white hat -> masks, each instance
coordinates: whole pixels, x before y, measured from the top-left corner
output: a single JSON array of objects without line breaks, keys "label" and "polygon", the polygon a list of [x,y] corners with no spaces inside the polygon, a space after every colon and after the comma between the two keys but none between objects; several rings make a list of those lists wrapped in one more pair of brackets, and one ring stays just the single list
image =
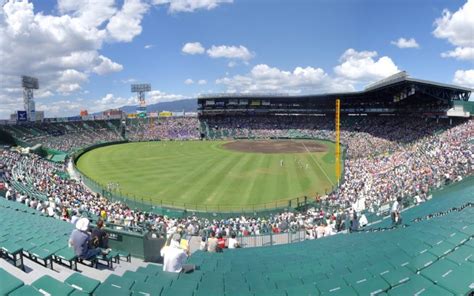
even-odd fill
[{"label": "white hat", "polygon": [[80,218],[76,223],[76,229],[80,230],[81,231],[87,231],[89,225],[89,221],[88,218]]}]

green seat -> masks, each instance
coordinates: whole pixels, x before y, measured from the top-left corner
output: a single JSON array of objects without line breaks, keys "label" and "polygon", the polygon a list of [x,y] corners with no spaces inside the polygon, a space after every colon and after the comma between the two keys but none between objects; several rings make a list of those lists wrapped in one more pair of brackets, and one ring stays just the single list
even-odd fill
[{"label": "green seat", "polygon": [[432,264],[437,260],[437,257],[427,252],[413,258],[407,266],[407,268],[408,268],[414,272],[417,272],[425,268],[426,268]]},{"label": "green seat", "polygon": [[351,273],[343,276],[344,280],[346,281],[348,285],[350,285],[354,287],[359,284],[364,282],[373,277],[371,273],[365,270],[361,270],[359,271],[354,271],[354,273]]},{"label": "green seat", "polygon": [[99,286],[100,282],[100,281],[87,277],[79,273],[75,272],[65,280],[65,283],[67,283],[77,290],[90,294]]},{"label": "green seat", "polygon": [[71,296],[87,296],[91,295],[91,294],[83,292],[78,290],[74,290],[70,295]]},{"label": "green seat", "polygon": [[136,282],[145,282],[148,276],[145,274],[137,272],[130,271],[126,271],[123,275],[122,277],[125,278],[133,280]]},{"label": "green seat", "polygon": [[152,283],[148,283],[140,282],[140,281],[135,283],[131,289],[131,291],[136,295],[149,296],[159,296],[163,288],[160,284]]},{"label": "green seat", "polygon": [[15,254],[21,252],[23,248],[22,247],[22,246],[15,242],[8,240],[9,241],[2,242],[0,245],[1,249],[5,252],[11,254]]},{"label": "green seat", "polygon": [[448,275],[456,269],[459,268],[457,264],[449,260],[445,259],[442,259],[425,269],[421,271],[422,275],[430,280],[435,283],[438,283],[438,281]]},{"label": "green seat", "polygon": [[[43,294],[33,287],[28,285],[25,285],[21,287],[8,294],[10,296],[44,296]],[[3,294],[0,293],[2,296]]]},{"label": "green seat", "polygon": [[446,241],[443,242],[433,247],[429,250],[429,252],[439,258],[446,255],[454,249],[455,247],[454,245]]},{"label": "green seat", "polygon": [[385,261],[381,262],[380,262],[367,268],[367,272],[368,271],[374,275],[382,275],[388,273],[393,270],[394,270],[394,267],[392,265]]},{"label": "green seat", "polygon": [[376,277],[367,279],[367,280],[358,284],[352,287],[357,291],[358,295],[378,295],[386,291],[390,288],[390,286],[382,277],[378,276]]},{"label": "green seat", "polygon": [[387,282],[391,287],[394,287],[410,280],[415,274],[410,270],[404,267],[398,269],[396,269],[388,273],[382,275],[382,276]]},{"label": "green seat", "polygon": [[40,278],[34,282],[33,281],[32,286],[39,290],[41,293],[45,292],[52,295],[68,295],[72,293],[74,289],[72,287],[57,280],[48,275],[45,275]]},{"label": "green seat", "polygon": [[134,280],[126,278],[121,277],[114,274],[111,274],[104,282],[103,284],[107,284],[114,287],[127,290],[131,290],[130,289],[134,283]]},{"label": "green seat", "polygon": [[135,271],[138,273],[142,273],[149,276],[155,276],[158,272],[154,270],[146,268],[147,267],[140,267]]},{"label": "green seat", "polygon": [[332,290],[324,292],[321,292],[321,296],[354,296],[358,295],[356,291],[351,287],[349,286],[340,286],[339,288]]},{"label": "green seat", "polygon": [[0,294],[1,296],[6,295],[24,285],[24,283],[23,282],[4,270],[4,269],[0,268]]},{"label": "green seat", "polygon": [[310,296],[319,296],[320,294],[319,290],[312,284],[308,284],[304,285],[296,286],[286,288],[287,295],[290,296],[297,296],[301,295]]},{"label": "green seat", "polygon": [[474,263],[468,262],[458,267],[451,272],[446,272],[442,277],[438,279],[438,285],[448,290],[457,295],[463,295],[468,293],[474,291]]},{"label": "green seat", "polygon": [[316,286],[322,294],[335,292],[342,289],[347,286],[346,282],[341,278],[334,277],[326,280],[318,281],[316,284]]},{"label": "green seat", "polygon": [[422,293],[418,294],[419,295],[434,296],[450,296],[454,295],[447,290],[437,285],[432,285],[424,290]]},{"label": "green seat", "polygon": [[446,239],[446,241],[456,246],[458,246],[466,242],[469,238],[469,236],[468,235],[461,232],[458,232]]},{"label": "green seat", "polygon": [[175,295],[184,296],[193,296],[194,288],[190,287],[180,287],[178,284],[177,286],[164,288],[161,294],[161,296],[177,296]]},{"label": "green seat", "polygon": [[63,260],[67,261],[71,261],[76,259],[77,257],[75,253],[74,254],[74,249],[67,247],[68,248],[64,248],[56,252],[55,253],[55,257],[57,257]]},{"label": "green seat", "polygon": [[474,258],[474,248],[465,245],[458,248],[449,254],[445,257],[446,259],[450,260],[459,265],[465,263],[470,259]]},{"label": "green seat", "polygon": [[388,262],[396,268],[407,266],[412,258],[407,255],[403,252],[401,251],[397,251],[397,252],[393,254],[388,258],[392,258]]},{"label": "green seat", "polygon": [[102,284],[93,292],[93,296],[112,296],[110,295],[117,296],[130,296],[130,290],[121,287],[110,285],[112,284]]},{"label": "green seat", "polygon": [[414,275],[407,281],[400,285],[394,287],[388,291],[388,294],[392,296],[397,296],[416,295],[420,295],[426,291],[429,288],[435,284],[423,277],[419,275]]}]

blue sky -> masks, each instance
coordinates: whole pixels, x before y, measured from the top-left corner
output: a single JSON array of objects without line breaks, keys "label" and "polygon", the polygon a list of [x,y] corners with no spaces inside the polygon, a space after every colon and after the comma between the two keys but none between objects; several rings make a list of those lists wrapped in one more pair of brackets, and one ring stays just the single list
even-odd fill
[{"label": "blue sky", "polygon": [[293,94],[359,90],[365,85],[402,70],[417,78],[474,87],[474,1],[442,1],[420,0],[383,1],[237,0],[119,0],[68,0],[42,1],[8,1],[0,15],[0,59],[4,66],[0,70],[0,118],[5,118],[14,110],[22,108],[19,75],[26,74],[39,77],[41,88],[36,95],[37,109],[46,111],[47,116],[77,115],[81,109],[97,111],[134,102],[129,83],[142,82],[151,83],[153,91],[149,96],[149,103],[192,97],[209,92],[280,92]]}]

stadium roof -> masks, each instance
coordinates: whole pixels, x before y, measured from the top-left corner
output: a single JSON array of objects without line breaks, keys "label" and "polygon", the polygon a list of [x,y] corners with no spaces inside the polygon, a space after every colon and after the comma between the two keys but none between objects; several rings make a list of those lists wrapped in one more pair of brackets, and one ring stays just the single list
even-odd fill
[{"label": "stadium roof", "polygon": [[258,93],[254,94],[248,93],[232,93],[208,94],[199,96],[199,99],[237,98],[273,98],[282,97],[323,99],[324,98],[336,98],[347,99],[355,97],[367,96],[367,95],[371,96],[375,93],[383,93],[388,90],[392,94],[398,90],[414,86],[422,92],[426,92],[426,94],[441,99],[468,101],[471,93],[474,89],[454,85],[441,83],[420,79],[412,78],[404,71],[403,71],[369,85],[362,91],[345,92],[301,95],[293,95],[281,93]]}]

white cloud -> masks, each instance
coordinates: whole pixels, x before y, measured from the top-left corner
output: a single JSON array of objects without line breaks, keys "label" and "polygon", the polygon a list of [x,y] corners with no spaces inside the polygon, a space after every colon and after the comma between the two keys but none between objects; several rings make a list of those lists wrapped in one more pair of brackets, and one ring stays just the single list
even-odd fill
[{"label": "white cloud", "polygon": [[197,82],[199,85],[203,85],[207,84],[207,81],[203,79],[202,79]]},{"label": "white cloud", "polygon": [[210,58],[223,58],[234,59],[238,60],[247,61],[253,58],[254,54],[249,51],[246,47],[241,45],[239,46],[230,46],[224,45],[216,46],[214,45],[206,51]]},{"label": "white cloud", "polygon": [[107,30],[110,36],[113,40],[124,42],[128,42],[132,41],[134,37],[140,34],[142,30],[141,23],[143,16],[147,11],[149,7],[146,3],[139,0],[125,0],[121,10],[112,17],[107,25]]},{"label": "white cloud", "polygon": [[144,49],[150,49],[154,47],[154,45],[150,44],[148,44],[144,46]]},{"label": "white cloud", "polygon": [[78,100],[57,100],[52,104],[47,104],[41,103],[37,104],[36,109],[44,111],[46,116],[51,117],[57,117],[68,116],[79,115],[81,109],[85,108],[80,102],[79,98]]},{"label": "white cloud", "polygon": [[100,64],[93,68],[94,72],[100,75],[104,75],[110,73],[122,71],[123,67],[123,66],[110,60],[110,59],[101,55],[99,57],[100,61],[101,60]]},{"label": "white cloud", "polygon": [[64,95],[67,95],[73,92],[75,92],[81,89],[80,85],[77,83],[71,83],[69,84],[59,84],[61,85],[57,88],[57,92],[58,92]]},{"label": "white cloud", "polygon": [[419,44],[417,42],[414,38],[406,39],[402,37],[403,38],[400,38],[396,41],[391,41],[391,44],[403,49],[406,48],[419,48]]},{"label": "white cloud", "polygon": [[472,70],[458,70],[456,71],[453,79],[453,83],[463,86],[467,87],[474,88],[474,69],[470,69]]},{"label": "white cloud", "polygon": [[187,85],[195,84],[193,83],[195,82],[191,79],[189,78],[187,79],[183,82]]},{"label": "white cloud", "polygon": [[108,109],[112,109],[117,108],[128,105],[136,105],[136,98],[132,97],[126,98],[118,96],[118,97],[113,94],[109,93],[105,95],[105,96],[98,100],[94,101],[94,103],[91,107],[89,111],[95,112],[104,111]]},{"label": "white cloud", "polygon": [[398,68],[389,57],[382,57],[376,60],[377,54],[375,51],[364,51],[358,52],[353,49],[349,49],[344,52],[340,59],[340,64],[334,68],[335,75],[330,75],[320,68],[308,67],[296,67],[291,71],[283,70],[263,64],[255,65],[250,72],[244,75],[236,75],[232,77],[224,77],[216,80],[216,84],[225,86],[227,92],[260,93],[288,93],[292,94],[307,93],[320,93],[331,92],[354,91],[359,84],[373,82],[399,72]]},{"label": "white cloud", "polygon": [[155,0],[152,2],[156,5],[169,5],[168,11],[171,13],[186,12],[193,12],[200,9],[210,10],[215,8],[221,4],[226,3],[232,3],[234,0]]},{"label": "white cloud", "polygon": [[[0,60],[2,64],[0,68],[0,79],[2,83],[0,90],[0,105],[15,108],[21,108],[22,102],[22,94],[20,89],[13,93],[7,93],[6,89],[16,88],[20,85],[19,77],[24,74],[38,77],[40,81],[41,94],[36,95],[37,99],[43,99],[46,93],[48,97],[60,94],[68,94],[81,91],[81,85],[88,81],[88,77],[94,73],[103,75],[112,72],[120,71],[124,68],[118,63],[99,53],[105,42],[128,42],[141,32],[141,27],[140,23],[148,5],[138,0],[126,0],[120,9],[116,7],[116,0],[58,0],[58,9],[59,15],[48,15],[43,12],[35,13],[33,3],[25,1],[8,1],[3,7],[0,18]],[[5,117],[5,111],[0,111],[0,117]],[[10,98],[14,98],[19,103],[12,103]]]},{"label": "white cloud", "polygon": [[474,61],[474,47],[456,47],[455,50],[445,52],[441,53],[441,56],[445,58],[455,58],[459,60],[469,60]]},{"label": "white cloud", "polygon": [[359,83],[369,83],[386,77],[394,74],[400,71],[398,68],[390,58],[386,56],[381,57],[377,60],[378,53],[375,51],[364,51],[358,52],[351,48],[344,52],[340,59],[341,64],[334,68],[335,73],[341,78],[344,79]]},{"label": "white cloud", "polygon": [[199,54],[203,54],[205,51],[204,47],[198,42],[188,42],[190,43],[186,43],[182,48],[182,51],[183,53],[192,55]]},{"label": "white cloud", "polygon": [[160,102],[165,102],[183,99],[187,98],[188,97],[178,94],[171,94],[157,90],[152,90],[154,91],[149,92],[146,100],[148,105],[149,104],[154,104]]},{"label": "white cloud", "polygon": [[226,86],[228,92],[238,92],[249,93],[270,92],[297,93],[308,91],[327,91],[331,90],[333,86],[329,77],[322,69],[310,67],[297,67],[292,71],[281,70],[275,67],[271,67],[265,64],[260,64],[253,67],[249,74],[243,75],[238,75],[231,77],[226,77],[216,80],[216,84],[220,84]]},{"label": "white cloud", "polygon": [[442,17],[435,20],[435,24],[436,28],[433,32],[434,36],[441,39],[447,39],[452,45],[456,47],[454,51],[450,51],[442,53],[442,57],[450,57],[467,60],[474,60],[473,54],[474,48],[474,0],[468,0],[460,9],[453,13],[448,10],[444,10]]}]

